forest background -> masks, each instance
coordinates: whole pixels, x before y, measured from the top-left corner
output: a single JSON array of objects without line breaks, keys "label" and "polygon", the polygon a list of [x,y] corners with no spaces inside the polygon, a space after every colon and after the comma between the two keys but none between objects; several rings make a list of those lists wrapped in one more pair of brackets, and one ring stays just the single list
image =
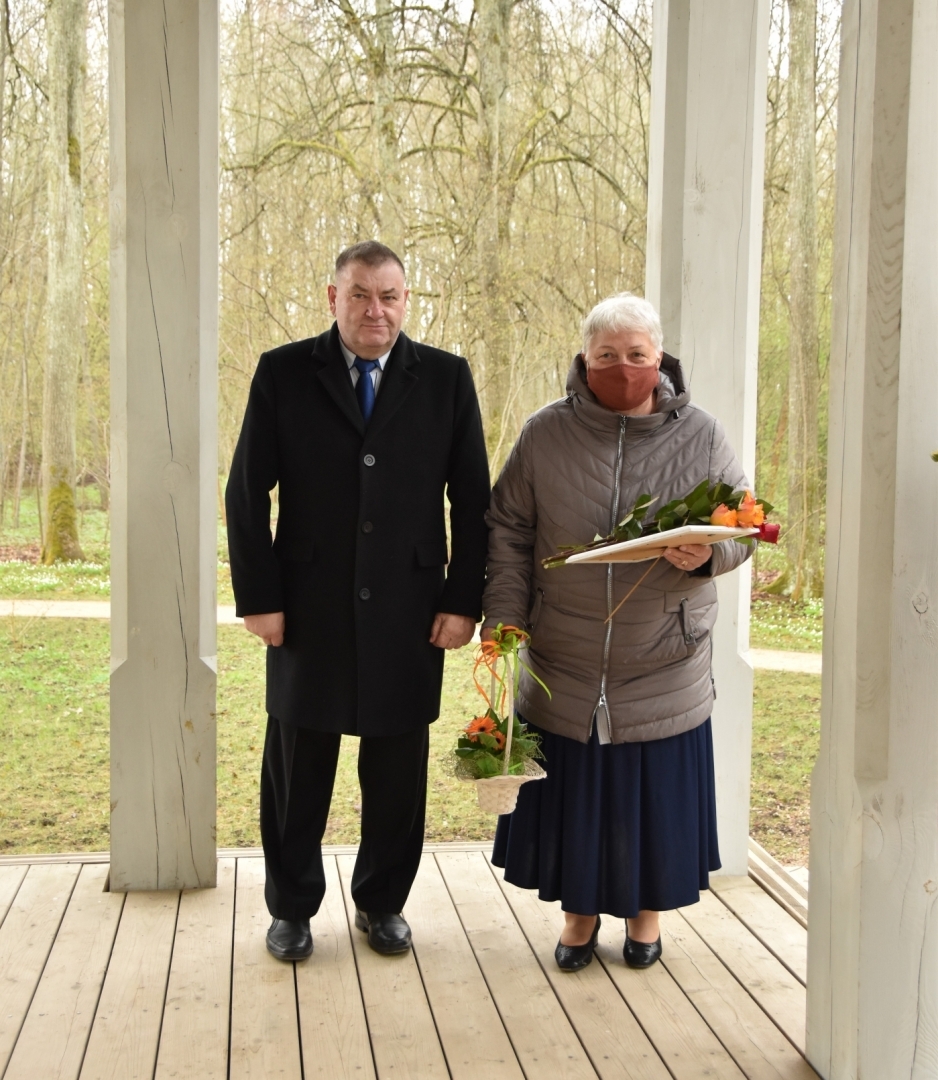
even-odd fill
[{"label": "forest background", "polygon": [[[407,328],[412,336],[468,356],[479,388],[493,468],[497,471],[527,414],[563,393],[581,319],[596,301],[615,291],[643,292],[652,26],[650,0],[434,0],[226,0],[222,7],[219,399],[219,494],[223,490],[251,378],[260,351],[319,332],[330,323],[324,295],[337,251],[350,242],[376,236],[402,253],[413,293]],[[0,538],[16,539],[7,557],[80,558],[85,512],[107,509],[109,496],[107,5],[96,0],[0,0]],[[839,4],[824,0],[772,0],[767,113],[764,235],[758,390],[757,491],[776,505],[790,539],[786,549],[759,557],[757,584],[802,597],[819,596],[822,588],[823,508]],[[44,538],[62,508],[54,501],[56,477],[75,493],[74,538]],[[83,541],[97,560],[106,559],[106,524]]]}]

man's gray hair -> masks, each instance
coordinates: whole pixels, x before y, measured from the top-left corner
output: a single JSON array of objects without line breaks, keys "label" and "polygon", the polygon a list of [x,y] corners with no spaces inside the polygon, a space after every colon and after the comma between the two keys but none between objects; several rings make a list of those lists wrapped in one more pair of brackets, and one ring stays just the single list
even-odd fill
[{"label": "man's gray hair", "polygon": [[594,336],[600,333],[631,331],[639,331],[647,334],[655,350],[661,352],[663,345],[663,334],[659,316],[653,305],[645,299],[628,292],[623,292],[604,299],[589,312],[582,324],[583,348],[585,352]]}]

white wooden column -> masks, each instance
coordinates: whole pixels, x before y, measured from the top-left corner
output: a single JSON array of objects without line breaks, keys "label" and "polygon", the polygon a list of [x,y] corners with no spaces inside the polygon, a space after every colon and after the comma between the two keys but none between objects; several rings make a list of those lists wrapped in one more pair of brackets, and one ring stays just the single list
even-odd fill
[{"label": "white wooden column", "polygon": [[[662,314],[665,350],[681,358],[694,402],[719,417],[749,477],[754,481],[756,389],[761,258],[765,113],[769,12],[768,0],[655,0],[654,12],[646,283],[646,295]],[[713,715],[720,847],[724,874],[747,873],[752,703],[752,668],[748,661],[750,570],[748,565],[718,580],[720,612],[714,636],[714,673],[718,696]]]},{"label": "white wooden column", "polygon": [[929,458],[938,444],[938,0],[847,0],[843,12],[838,144],[833,328],[831,366],[826,576],[821,753],[812,776],[807,1055],[825,1080],[938,1077],[938,607],[938,465]]},{"label": "white wooden column", "polygon": [[215,884],[215,671],[217,282],[218,120],[218,0],[110,0],[112,489],[111,858],[112,890],[194,887]]}]

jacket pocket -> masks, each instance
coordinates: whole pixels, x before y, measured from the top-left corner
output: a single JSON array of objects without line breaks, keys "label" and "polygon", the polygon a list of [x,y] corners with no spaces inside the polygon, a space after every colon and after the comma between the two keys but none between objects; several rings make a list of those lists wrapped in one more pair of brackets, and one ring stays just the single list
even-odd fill
[{"label": "jacket pocket", "polygon": [[700,617],[703,613],[700,603],[703,597],[694,595],[702,590],[689,590],[685,593],[672,591],[665,594],[664,609],[666,613],[677,615],[687,656],[693,655],[696,651],[699,643],[709,632],[709,627],[701,624]]},{"label": "jacket pocket", "polygon": [[313,560],[315,552],[315,546],[312,539],[297,538],[293,539],[275,540],[273,547],[276,556],[283,561],[292,562],[309,562]]},{"label": "jacket pocket", "polygon": [[527,621],[529,630],[533,633],[539,618],[544,598],[544,590],[536,587],[534,600],[529,613]]},{"label": "jacket pocket", "polygon": [[418,542],[415,547],[416,561],[418,566],[429,568],[446,565],[448,561],[448,554],[445,540],[431,541]]}]

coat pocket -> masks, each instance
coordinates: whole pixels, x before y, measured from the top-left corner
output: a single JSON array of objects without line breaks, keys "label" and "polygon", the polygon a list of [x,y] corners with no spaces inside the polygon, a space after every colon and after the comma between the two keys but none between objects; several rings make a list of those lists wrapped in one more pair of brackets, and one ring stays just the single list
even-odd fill
[{"label": "coat pocket", "polygon": [[418,566],[428,568],[443,566],[448,563],[448,555],[445,539],[436,541],[430,541],[418,542],[415,546],[416,561]]}]

